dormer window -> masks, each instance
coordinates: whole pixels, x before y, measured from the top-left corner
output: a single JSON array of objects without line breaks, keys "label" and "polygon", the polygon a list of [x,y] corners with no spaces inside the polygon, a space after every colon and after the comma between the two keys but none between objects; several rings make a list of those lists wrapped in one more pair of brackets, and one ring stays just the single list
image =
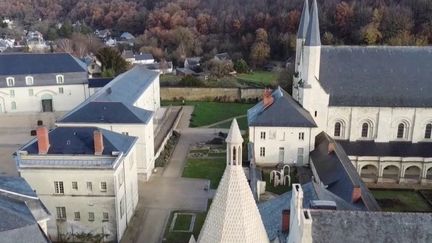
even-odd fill
[{"label": "dormer window", "polygon": [[63,84],[64,82],[64,76],[62,75],[56,75],[56,80],[57,84]]},{"label": "dormer window", "polygon": [[26,81],[26,85],[33,85],[34,83],[33,77],[31,76],[26,76],[25,81]]},{"label": "dormer window", "polygon": [[10,86],[15,86],[15,79],[12,77],[7,77],[6,80],[7,86],[12,87]]}]

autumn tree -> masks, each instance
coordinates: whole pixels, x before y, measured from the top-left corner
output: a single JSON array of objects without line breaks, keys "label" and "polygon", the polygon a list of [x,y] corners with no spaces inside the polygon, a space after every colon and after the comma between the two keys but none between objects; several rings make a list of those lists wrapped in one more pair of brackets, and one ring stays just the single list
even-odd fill
[{"label": "autumn tree", "polygon": [[266,64],[264,63],[268,60],[270,53],[270,47],[268,43],[268,37],[267,32],[263,29],[261,28],[256,30],[256,35],[254,44],[252,46],[250,54],[250,59],[252,63],[255,67],[261,65]]}]

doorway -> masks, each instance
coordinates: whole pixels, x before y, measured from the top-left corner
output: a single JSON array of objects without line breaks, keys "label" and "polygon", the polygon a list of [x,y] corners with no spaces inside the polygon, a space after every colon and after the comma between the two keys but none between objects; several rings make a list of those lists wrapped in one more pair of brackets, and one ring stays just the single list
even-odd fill
[{"label": "doorway", "polygon": [[284,149],[285,148],[281,147],[279,149],[279,162],[285,163],[284,162],[284,157],[285,157],[284,153]]},{"label": "doorway", "polygon": [[42,112],[53,112],[53,107],[52,96],[48,94],[46,94],[41,97],[42,108]]}]

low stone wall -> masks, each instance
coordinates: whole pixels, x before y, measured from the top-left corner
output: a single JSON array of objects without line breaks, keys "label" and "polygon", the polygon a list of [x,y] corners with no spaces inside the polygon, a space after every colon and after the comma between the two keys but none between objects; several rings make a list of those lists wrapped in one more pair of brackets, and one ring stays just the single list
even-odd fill
[{"label": "low stone wall", "polygon": [[264,89],[252,88],[253,89],[231,88],[202,88],[180,87],[161,87],[160,92],[162,100],[172,100],[176,99],[195,100],[207,100],[222,99],[225,101],[233,101],[243,99],[252,99],[259,98],[262,96]]}]

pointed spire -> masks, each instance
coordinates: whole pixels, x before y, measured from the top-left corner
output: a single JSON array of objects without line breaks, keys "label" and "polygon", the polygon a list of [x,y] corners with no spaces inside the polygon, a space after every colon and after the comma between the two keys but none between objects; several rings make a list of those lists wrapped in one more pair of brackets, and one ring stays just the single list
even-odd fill
[{"label": "pointed spire", "polygon": [[300,21],[299,28],[297,34],[297,38],[300,39],[305,39],[307,32],[309,21],[309,6],[308,1],[310,0],[305,0],[303,9]]},{"label": "pointed spire", "polygon": [[239,144],[243,143],[243,139],[237,122],[235,118],[234,118],[231,124],[229,132],[225,141],[228,143],[235,143]]},{"label": "pointed spire", "polygon": [[306,38],[305,42],[305,46],[321,46],[320,34],[319,23],[318,12],[318,8],[316,0],[313,0],[309,24],[308,26]]}]

